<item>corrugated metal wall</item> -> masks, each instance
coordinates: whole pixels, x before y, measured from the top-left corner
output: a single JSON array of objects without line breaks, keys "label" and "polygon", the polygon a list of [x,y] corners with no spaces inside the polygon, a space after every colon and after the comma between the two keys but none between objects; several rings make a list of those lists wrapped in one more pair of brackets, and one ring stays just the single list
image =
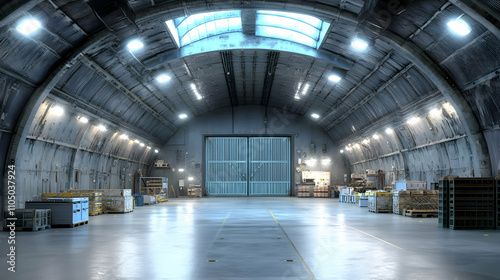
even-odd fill
[{"label": "corrugated metal wall", "polygon": [[133,188],[134,184],[134,174],[140,170],[145,170],[152,160],[152,148],[142,147],[135,143],[130,139],[120,139],[121,130],[119,131],[107,122],[107,131],[101,131],[95,126],[101,122],[92,121],[88,123],[79,122],[77,118],[83,113],[72,107],[64,107],[64,115],[52,114],[50,108],[56,103],[49,98],[42,103],[31,126],[27,137],[21,145],[17,166],[17,183],[19,192],[17,196],[17,207],[23,208],[26,200],[37,199],[45,192],[60,192],[70,188],[90,189]]}]

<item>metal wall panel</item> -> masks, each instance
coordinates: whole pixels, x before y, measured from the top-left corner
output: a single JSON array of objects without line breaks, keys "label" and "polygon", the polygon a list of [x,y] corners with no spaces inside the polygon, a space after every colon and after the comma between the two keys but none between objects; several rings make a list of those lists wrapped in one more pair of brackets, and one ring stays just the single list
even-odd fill
[{"label": "metal wall panel", "polygon": [[245,137],[211,137],[206,139],[206,187],[207,195],[214,196],[247,196],[248,190],[247,184],[248,160],[248,139]]},{"label": "metal wall panel", "polygon": [[249,140],[249,162],[250,166],[249,173],[249,196],[278,196],[289,195],[290,187],[290,139],[286,137],[251,137]]}]

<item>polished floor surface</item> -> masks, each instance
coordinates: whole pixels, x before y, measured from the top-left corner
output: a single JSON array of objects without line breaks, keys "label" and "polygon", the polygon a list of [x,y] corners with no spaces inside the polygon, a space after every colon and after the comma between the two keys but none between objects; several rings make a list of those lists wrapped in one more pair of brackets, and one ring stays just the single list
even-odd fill
[{"label": "polished floor surface", "polygon": [[0,279],[232,279],[500,279],[500,231],[456,231],[437,227],[437,218],[412,218],[391,214],[375,214],[355,205],[339,203],[337,199],[288,197],[284,198],[195,198],[173,199],[161,204],[136,208],[133,213],[91,217],[89,224],[80,227],[50,229],[37,232],[16,232],[16,273],[7,272],[6,257],[8,232],[2,232],[0,236],[2,269]]}]

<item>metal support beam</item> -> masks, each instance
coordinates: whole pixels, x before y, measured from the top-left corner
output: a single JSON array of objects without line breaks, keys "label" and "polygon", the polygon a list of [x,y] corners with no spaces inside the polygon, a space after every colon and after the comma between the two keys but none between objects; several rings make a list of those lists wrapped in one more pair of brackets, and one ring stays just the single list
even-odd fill
[{"label": "metal support beam", "polygon": [[238,106],[238,101],[236,88],[234,70],[232,56],[232,52],[230,51],[226,51],[220,53],[225,77],[229,95],[231,106]]},{"label": "metal support beam", "polygon": [[36,82],[12,70],[4,68],[5,67],[0,67],[0,73],[5,75],[11,78],[28,86],[32,88],[36,88],[37,86]]},{"label": "metal support beam", "polygon": [[391,84],[394,82],[405,73],[411,69],[414,65],[411,63],[398,73],[395,76],[385,83],[375,91],[372,92],[365,97],[354,106],[341,116],[335,119],[328,127],[332,127],[329,129],[327,129],[327,131],[333,128],[339,123],[341,122],[356,111],[357,110],[367,103]]},{"label": "metal support beam", "polygon": [[267,107],[269,103],[272,87],[273,82],[276,69],[278,62],[280,52],[269,52],[268,55],[267,60],[267,64],[264,81],[263,92],[261,100],[261,105],[265,106]]},{"label": "metal support beam", "polygon": [[177,129],[172,123],[166,119],[147,104],[136,94],[131,91],[116,78],[91,59],[90,57],[84,55],[80,57],[80,61],[90,69],[103,78],[127,97],[142,107],[146,111],[152,115],[166,125],[173,131]]},{"label": "metal support beam", "polygon": [[77,23],[60,8],[55,2],[51,0],[47,0],[54,8],[54,9],[70,22],[72,26],[80,32],[85,36],[89,36],[88,35]]},{"label": "metal support beam", "polygon": [[[334,114],[336,111],[349,96],[355,91],[380,69],[383,64],[393,55],[394,51],[392,50],[384,56],[384,58],[379,61],[373,70],[363,77],[363,79],[346,93],[345,95],[330,108],[322,119],[323,120],[325,120]],[[328,125],[325,131],[329,131],[334,125],[333,123],[329,125]]]},{"label": "metal support beam", "polygon": [[487,144],[481,130],[479,123],[470,106],[458,88],[449,84],[450,77],[444,72],[418,47],[412,43],[391,32],[386,30],[381,33],[380,39],[384,41],[397,50],[402,53],[425,75],[432,81],[452,105],[455,109],[462,123],[467,135],[472,155],[472,160],[474,171],[474,176],[483,176],[487,177],[492,175],[491,164]]},{"label": "metal support beam", "polygon": [[[463,0],[450,0],[451,4],[452,3],[486,28],[495,36],[500,40],[500,29],[499,25],[500,15],[499,13],[491,9],[479,1]],[[492,17],[497,20],[496,22],[489,21]]]}]

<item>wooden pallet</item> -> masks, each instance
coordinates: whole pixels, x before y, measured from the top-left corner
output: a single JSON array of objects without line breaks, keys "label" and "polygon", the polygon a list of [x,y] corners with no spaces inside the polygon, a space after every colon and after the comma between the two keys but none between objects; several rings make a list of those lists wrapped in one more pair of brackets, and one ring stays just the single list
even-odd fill
[{"label": "wooden pallet", "polygon": [[96,216],[104,213],[102,212],[91,212],[90,211],[89,216]]},{"label": "wooden pallet", "polygon": [[405,211],[404,216],[415,217],[423,218],[438,217],[438,211],[428,210],[406,210],[406,213]]},{"label": "wooden pallet", "polygon": [[85,221],[81,222],[73,224],[68,224],[52,225],[52,226],[56,228],[72,228],[80,226],[87,224],[88,224],[88,221]]},{"label": "wooden pallet", "polygon": [[[45,226],[29,227],[17,227],[16,226],[15,231],[39,231],[43,229],[50,229],[51,227],[51,225],[43,225]],[[10,231],[10,228],[6,227],[4,227],[3,230],[6,231]]]},{"label": "wooden pallet", "polygon": [[376,213],[393,213],[393,211],[391,210],[371,210],[370,208],[369,212]]}]

